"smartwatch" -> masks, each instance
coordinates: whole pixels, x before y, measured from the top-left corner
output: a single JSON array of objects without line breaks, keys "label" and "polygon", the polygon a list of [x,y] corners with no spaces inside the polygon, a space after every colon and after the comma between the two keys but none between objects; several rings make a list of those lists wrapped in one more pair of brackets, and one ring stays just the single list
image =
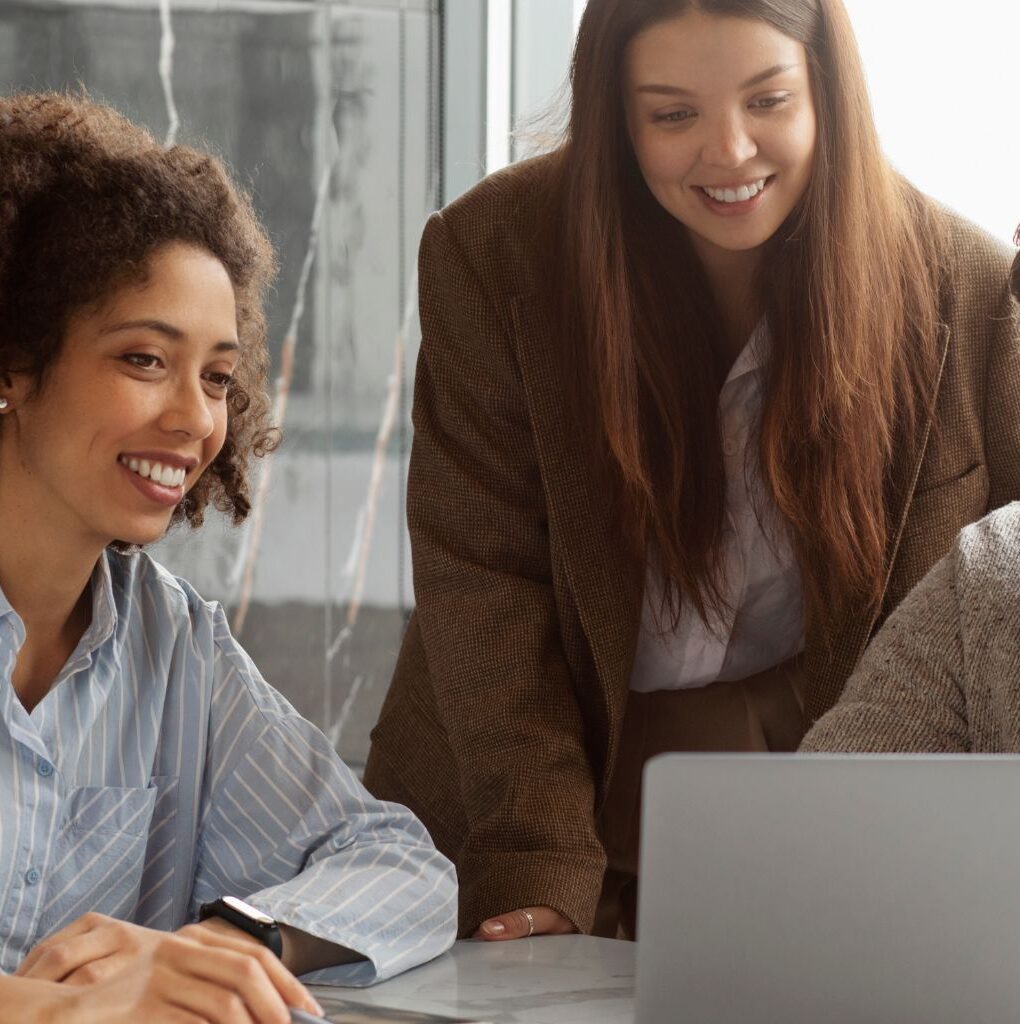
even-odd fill
[{"label": "smartwatch", "polygon": [[200,907],[199,920],[203,921],[211,917],[217,917],[222,919],[257,939],[274,953],[278,957],[282,957],[282,937],[276,921],[272,918],[244,901],[232,896],[226,896],[212,902],[206,903]]}]

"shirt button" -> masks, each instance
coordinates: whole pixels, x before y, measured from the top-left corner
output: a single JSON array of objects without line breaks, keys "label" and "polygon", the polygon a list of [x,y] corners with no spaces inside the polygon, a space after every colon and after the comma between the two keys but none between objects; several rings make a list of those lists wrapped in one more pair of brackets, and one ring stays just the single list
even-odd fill
[{"label": "shirt button", "polygon": [[40,776],[45,777],[51,776],[54,772],[54,766],[49,762],[45,760],[40,760],[37,765],[37,771]]},{"label": "shirt button", "polygon": [[33,868],[26,871],[25,880],[28,885],[32,886],[36,885],[40,881],[41,875],[37,869]]}]

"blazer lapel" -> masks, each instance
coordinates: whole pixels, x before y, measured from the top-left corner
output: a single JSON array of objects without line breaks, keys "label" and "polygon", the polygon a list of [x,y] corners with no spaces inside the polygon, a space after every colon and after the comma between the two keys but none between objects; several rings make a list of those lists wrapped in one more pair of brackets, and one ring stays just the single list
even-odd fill
[{"label": "blazer lapel", "polygon": [[[511,300],[511,322],[549,507],[550,531],[563,547],[565,568],[601,683],[611,749],[623,719],[641,615],[645,567],[625,553],[602,494],[582,466],[577,447],[577,431],[564,401],[548,321],[536,297],[525,295]],[[866,647],[879,616],[868,612],[850,616],[829,634],[813,628],[806,637],[805,666],[807,677],[806,713],[812,722],[837,702],[846,680]],[[934,415],[930,410],[918,432],[901,438],[896,450],[903,453],[893,466],[890,484],[890,521],[893,526],[887,553],[883,593],[887,589],[931,432]],[[950,339],[949,327],[943,324],[940,335],[938,365],[933,391],[932,410],[938,397]],[[611,765],[616,750],[610,749],[608,761]]]},{"label": "blazer lapel", "polygon": [[541,471],[548,498],[550,534],[564,550],[564,566],[600,680],[610,746],[607,767],[614,760],[616,739],[625,709],[639,626],[644,577],[643,566],[627,555],[614,526],[604,494],[584,468],[579,451],[578,427],[570,418],[564,398],[548,320],[536,298],[522,295],[511,302],[511,315],[516,349],[531,415]]},{"label": "blazer lapel", "polygon": [[[806,711],[809,721],[815,721],[837,702],[847,679],[862,655],[871,637],[880,613],[859,613],[850,617],[829,636],[818,630],[810,631],[806,639],[805,668],[808,680]],[[883,585],[883,601],[893,569],[920,471],[927,448],[950,341],[950,328],[944,324],[940,332],[938,362],[931,407],[922,427],[912,436],[900,436],[895,450],[904,454],[892,467],[889,495],[889,507],[892,530],[888,547]]]}]

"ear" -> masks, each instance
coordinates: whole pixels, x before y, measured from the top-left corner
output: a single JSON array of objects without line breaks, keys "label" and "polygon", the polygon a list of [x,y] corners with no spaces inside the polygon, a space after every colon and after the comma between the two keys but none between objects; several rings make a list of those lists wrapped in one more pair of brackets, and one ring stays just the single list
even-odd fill
[{"label": "ear", "polygon": [[30,395],[33,382],[29,375],[21,373],[0,373],[0,415],[6,415],[24,403]]}]

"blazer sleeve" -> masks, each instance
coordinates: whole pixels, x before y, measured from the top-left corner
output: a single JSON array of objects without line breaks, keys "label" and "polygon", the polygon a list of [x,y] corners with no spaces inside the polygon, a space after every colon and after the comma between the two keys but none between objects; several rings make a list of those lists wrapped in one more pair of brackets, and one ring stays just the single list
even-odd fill
[{"label": "blazer sleeve", "polygon": [[869,648],[847,684],[839,703],[822,717],[807,734],[800,748],[804,752],[833,751],[855,753],[961,753],[969,751],[970,743],[964,680],[965,664],[954,557],[952,553],[941,561],[895,610]]},{"label": "blazer sleeve", "polygon": [[417,368],[413,417],[415,432],[408,482],[408,521],[411,534],[417,619],[436,703],[452,750],[468,829],[456,861],[461,884],[461,929],[469,931],[488,916],[531,905],[551,905],[584,931],[591,927],[606,861],[594,825],[594,787],[586,753],[583,720],[560,639],[553,586],[546,502],[526,400],[511,340],[505,303],[486,293],[472,260],[481,256],[462,245],[440,213],[427,224],[420,254],[422,345]]}]

